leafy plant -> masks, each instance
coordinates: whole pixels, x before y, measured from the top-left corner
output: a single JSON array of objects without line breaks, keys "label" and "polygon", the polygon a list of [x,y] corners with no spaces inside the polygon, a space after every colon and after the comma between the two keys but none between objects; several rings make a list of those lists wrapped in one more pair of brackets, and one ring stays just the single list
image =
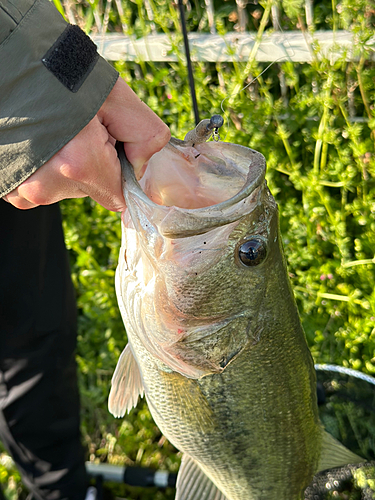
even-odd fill
[{"label": "leafy plant", "polygon": [[[355,59],[346,62],[346,53],[334,61],[322,55],[318,44],[312,44],[313,61],[309,64],[276,63],[257,79],[265,66],[254,63],[194,63],[198,107],[203,118],[224,110],[226,122],[220,133],[223,140],[252,147],[265,155],[268,167],[267,181],[279,205],[282,232],[290,276],[309,344],[316,362],[331,362],[375,374],[375,264],[374,101],[375,69],[369,58],[368,40],[373,32],[373,14],[364,0],[336,5],[324,1],[314,4],[316,25],[332,29],[344,28],[356,35]],[[78,294],[80,314],[80,338],[78,355],[83,399],[83,427],[92,458],[117,463],[136,463],[177,470],[179,458],[172,447],[162,439],[145,406],[141,405],[122,421],[116,423],[105,409],[111,375],[126,339],[114,296],[113,277],[120,241],[119,217],[88,201],[64,201],[63,208],[67,243],[72,256],[73,275]],[[180,54],[176,63],[117,62],[115,66],[136,92],[171,128],[172,135],[182,138],[194,125],[185,61],[177,38],[173,49]],[[179,32],[179,22],[176,7],[168,2],[158,2],[157,8],[150,0],[152,19],[145,3],[123,3],[135,22],[127,25],[127,33],[140,37],[152,29],[164,33]],[[303,3],[283,1],[280,17],[283,28],[303,29]],[[229,18],[231,4],[223,2],[217,6],[216,27],[221,34],[234,27]],[[192,4],[187,9],[188,30],[196,30],[203,16],[201,6]],[[265,29],[272,29],[266,3],[257,6]],[[209,30],[205,21],[199,28]],[[113,444],[109,453],[109,437]],[[131,498],[139,498],[133,490]],[[173,498],[167,492],[163,498]],[[281,76],[285,87],[281,88]]]},{"label": "leafy plant", "polygon": [[[258,77],[266,66],[254,62],[210,63],[194,63],[198,107],[202,118],[221,112],[221,102],[225,113],[225,124],[220,133],[223,140],[248,146],[263,153],[267,161],[267,182],[279,205],[281,228],[290,277],[311,352],[316,362],[330,362],[375,374],[375,157],[374,153],[375,127],[375,71],[369,42],[374,32],[374,7],[367,0],[318,1],[314,3],[314,25],[305,27],[304,4],[295,0],[283,0],[280,4],[280,25],[283,30],[299,29],[314,35],[316,29],[347,29],[353,34],[355,43],[351,60],[347,62],[345,52],[338,60],[323,54],[315,40],[311,46],[312,62],[308,64],[274,63],[263,75]],[[157,429],[146,406],[142,403],[122,420],[115,420],[106,409],[111,377],[118,358],[126,343],[126,335],[117,306],[114,288],[114,275],[121,238],[119,215],[109,212],[86,198],[61,202],[66,241],[69,250],[79,313],[78,362],[82,400],[82,429],[89,460],[128,465],[136,464],[177,471],[180,457]],[[178,12],[175,4],[165,0],[116,1],[112,4],[108,1],[75,3],[65,15],[72,17],[88,32],[123,30],[128,35],[139,37],[151,32],[177,34],[172,46],[179,59],[174,63],[116,62],[115,66],[134,90],[170,127],[172,135],[181,139],[194,124],[185,60],[180,41]],[[273,30],[269,9],[271,2],[256,2],[246,4],[247,29]],[[236,6],[233,1],[217,1],[215,5],[215,27],[220,34],[237,28]],[[188,30],[210,31],[206,13],[200,2],[195,0],[186,4]],[[117,493],[133,499],[173,499],[174,491],[147,491],[115,485]],[[355,479],[359,485],[365,480],[359,476]]]}]

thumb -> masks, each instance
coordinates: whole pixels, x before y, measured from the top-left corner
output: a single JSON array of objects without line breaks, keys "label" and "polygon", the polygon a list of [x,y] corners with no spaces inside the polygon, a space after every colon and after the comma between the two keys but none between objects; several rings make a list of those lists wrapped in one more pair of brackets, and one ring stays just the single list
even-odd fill
[{"label": "thumb", "polygon": [[99,110],[98,115],[112,137],[119,141],[124,142],[124,146],[127,157],[137,174],[153,154],[163,148],[170,138],[170,133],[169,129],[159,117],[144,103],[139,98],[120,77],[103,105]]}]

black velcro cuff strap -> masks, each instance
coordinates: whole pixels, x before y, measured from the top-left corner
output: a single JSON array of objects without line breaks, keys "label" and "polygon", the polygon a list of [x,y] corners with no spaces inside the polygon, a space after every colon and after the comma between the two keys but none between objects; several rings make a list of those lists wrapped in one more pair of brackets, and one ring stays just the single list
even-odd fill
[{"label": "black velcro cuff strap", "polygon": [[68,25],[64,31],[42,59],[43,63],[50,72],[67,88],[74,93],[77,92],[95,65],[99,57],[96,46],[88,36],[76,25]]}]

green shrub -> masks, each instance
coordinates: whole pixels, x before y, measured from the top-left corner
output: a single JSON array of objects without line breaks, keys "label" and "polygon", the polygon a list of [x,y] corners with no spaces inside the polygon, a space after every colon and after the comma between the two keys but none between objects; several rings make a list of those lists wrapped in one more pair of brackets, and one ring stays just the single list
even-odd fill
[{"label": "green shrub", "polygon": [[[312,47],[314,57],[311,64],[274,63],[262,76],[250,83],[267,66],[254,63],[194,63],[198,107],[202,118],[220,112],[223,99],[226,122],[220,133],[223,140],[248,146],[263,153],[268,164],[267,181],[280,209],[280,222],[291,281],[310,348],[316,362],[331,362],[375,374],[375,183],[374,128],[375,70],[368,43],[374,32],[374,13],[366,0],[344,0],[337,6],[334,0],[315,2],[315,29],[347,29],[357,37],[353,62],[345,62],[345,56],[335,61],[320,56],[320,49],[315,43]],[[151,466],[177,471],[180,457],[156,427],[144,402],[122,420],[115,420],[106,409],[111,377],[118,358],[126,343],[126,336],[118,309],[114,289],[114,275],[120,243],[120,215],[109,212],[88,199],[67,200],[62,205],[66,242],[69,249],[79,312],[78,361],[82,399],[82,428],[89,459],[119,464]],[[180,60],[174,63],[119,62],[114,65],[139,96],[169,125],[174,136],[182,139],[194,123],[187,71],[180,45],[174,45]],[[139,37],[154,30],[166,33],[179,32],[179,20],[176,5],[166,0],[144,2],[123,0],[124,17],[120,16],[114,6],[108,12],[108,30],[125,29],[126,33]],[[303,4],[294,0],[285,1],[281,5],[281,26],[285,29],[306,29],[303,20]],[[103,16],[102,3],[96,2],[81,2],[72,9],[87,31],[95,31],[95,16]],[[235,29],[235,2],[217,2],[215,22],[219,34]],[[194,0],[187,11],[188,30],[209,30],[207,16],[200,2]],[[267,14],[267,3],[247,5],[248,30],[258,29],[263,15],[265,29],[273,29]],[[134,499],[173,499],[174,492],[143,491],[126,487],[116,487],[118,493]],[[153,20],[148,16],[146,6],[153,14]]]},{"label": "green shrub", "polygon": [[[373,16],[364,0],[342,1],[333,14],[331,3],[321,2],[314,7],[318,27],[348,29],[358,36],[355,62],[346,62],[344,56],[334,62],[320,56],[319,46],[312,47],[315,56],[311,64],[276,63],[246,89],[234,95],[264,69],[266,65],[238,63],[194,63],[198,105],[202,118],[220,112],[222,100],[227,122],[221,131],[222,139],[251,147],[263,153],[268,165],[267,181],[279,205],[282,232],[290,276],[310,348],[316,362],[331,362],[375,374],[375,265],[375,188],[374,125],[375,70],[367,43],[373,32]],[[120,240],[119,216],[108,212],[88,199],[63,202],[65,238],[71,253],[73,276],[77,291],[80,314],[78,359],[83,401],[83,428],[91,457],[113,463],[139,464],[176,470],[179,462],[174,449],[162,438],[143,403],[122,421],[116,421],[107,413],[106,404],[111,375],[126,338],[116,303],[113,280]],[[140,97],[169,125],[174,136],[182,138],[194,125],[187,71],[182,53],[178,63],[116,63],[116,67]],[[178,14],[170,2],[159,2],[152,23],[158,32],[178,31]],[[141,36],[152,28],[143,3],[124,4],[133,23],[127,27],[129,34]],[[301,6],[295,2],[283,2],[282,25],[294,29],[301,20]],[[221,34],[234,26],[228,20],[228,12],[235,9],[224,3],[217,10],[216,25]],[[197,2],[188,14],[189,30],[196,29],[202,16],[202,8]],[[287,92],[281,95],[280,79],[285,81]],[[142,498],[155,498],[155,492],[142,493]],[[133,498],[139,498],[137,491],[127,492]],[[116,18],[113,14],[112,21],[115,30]],[[168,492],[163,498],[174,498]],[[200,26],[208,30],[207,22]]]}]

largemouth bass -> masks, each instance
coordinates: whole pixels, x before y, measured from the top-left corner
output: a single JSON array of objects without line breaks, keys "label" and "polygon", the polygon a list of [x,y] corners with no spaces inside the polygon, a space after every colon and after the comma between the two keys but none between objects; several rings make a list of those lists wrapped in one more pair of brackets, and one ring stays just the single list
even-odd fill
[{"label": "largemouth bass", "polygon": [[176,499],[183,500],[300,500],[304,490],[318,471],[361,460],[325,432],[318,419],[315,373],[288,278],[279,230],[277,206],[265,182],[266,161],[259,152],[242,146],[221,142],[204,142],[216,122],[205,120],[182,141],[174,139],[150,160],[141,182],[137,181],[120,145],[118,150],[123,169],[124,191],[127,208],[122,217],[123,236],[116,277],[116,291],[128,338],[128,344],[121,356],[112,380],[109,409],[116,416],[122,416],[137,404],[138,396],[145,394],[152,416],[162,432],[184,454],[178,477]]}]

